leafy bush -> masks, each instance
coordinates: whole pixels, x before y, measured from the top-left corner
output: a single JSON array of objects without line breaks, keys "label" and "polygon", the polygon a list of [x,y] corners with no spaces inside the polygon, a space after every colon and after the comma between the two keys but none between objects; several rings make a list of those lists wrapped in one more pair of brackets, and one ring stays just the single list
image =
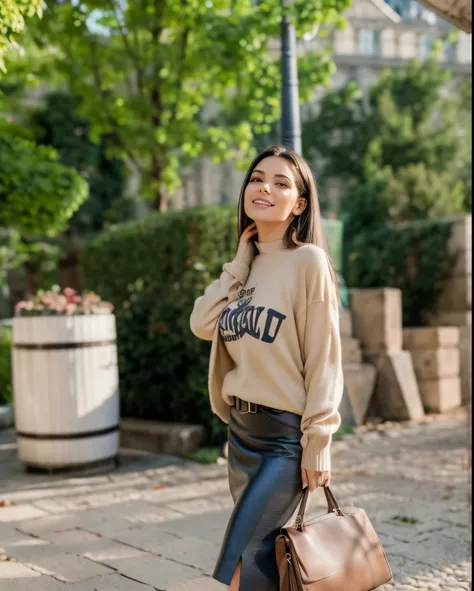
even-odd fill
[{"label": "leafy bush", "polygon": [[[226,430],[220,419],[211,413],[208,396],[208,371],[211,342],[198,340],[190,331],[189,320],[195,300],[213,280],[220,275],[224,263],[234,258],[237,244],[237,223],[236,206],[200,206],[151,216],[143,220],[125,223],[105,231],[86,244],[81,261],[84,284],[88,289],[92,289],[114,304],[116,312],[122,411],[124,415],[154,420],[181,421],[207,425],[211,444],[220,444],[225,440]],[[326,228],[329,234],[339,229],[335,222]],[[330,239],[330,243],[337,245],[338,240]]]},{"label": "leafy bush", "polygon": [[88,184],[77,171],[58,162],[59,156],[53,148],[39,145],[16,134],[13,127],[0,122],[0,226],[13,228],[25,235],[53,235],[65,228],[68,220],[79,207],[88,198]]},{"label": "leafy bush", "polygon": [[369,231],[356,233],[348,246],[348,255],[346,261],[345,277],[349,286],[361,288],[392,287],[402,289],[403,321],[405,326],[423,326],[427,324],[427,315],[434,309],[445,279],[456,262],[457,253],[449,253],[447,245],[451,234],[453,220],[449,218],[416,222],[395,226],[374,226]]},{"label": "leafy bush", "polygon": [[4,326],[0,326],[0,404],[10,404],[13,398],[12,383],[12,366],[11,362],[12,348],[11,328]]},{"label": "leafy bush", "polygon": [[208,398],[207,375],[211,343],[197,339],[190,331],[189,319],[195,300],[219,273],[221,267],[235,249],[237,237],[235,212],[228,208],[217,206],[195,208],[164,214],[155,214],[143,220],[126,223],[103,232],[87,244],[84,250],[81,263],[85,287],[92,288],[114,304],[116,312],[122,411],[124,415],[159,420],[183,421],[207,425],[212,441],[223,441],[225,432],[220,420],[212,414]]}]

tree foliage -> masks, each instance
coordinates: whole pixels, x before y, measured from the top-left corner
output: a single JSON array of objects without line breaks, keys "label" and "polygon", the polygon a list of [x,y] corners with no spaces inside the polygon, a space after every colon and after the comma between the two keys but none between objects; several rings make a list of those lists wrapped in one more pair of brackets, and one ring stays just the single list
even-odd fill
[{"label": "tree foliage", "polygon": [[[401,221],[461,212],[470,207],[471,195],[470,177],[471,161],[470,137],[471,109],[470,84],[454,82],[450,71],[441,67],[432,59],[424,63],[412,62],[405,69],[385,71],[365,98],[356,83],[351,82],[339,91],[328,94],[323,100],[320,113],[304,127],[305,148],[310,150],[323,180],[335,177],[344,180],[349,187],[360,187],[348,191],[342,206],[354,211],[354,202],[363,193],[383,192],[383,196],[374,199],[387,201],[386,220]],[[360,185],[371,185],[364,190]]]},{"label": "tree foliage", "polygon": [[[72,91],[83,98],[82,114],[92,121],[93,140],[106,133],[113,137],[117,156],[127,159],[141,175],[144,196],[151,198],[156,209],[165,209],[169,195],[179,186],[178,169],[204,154],[212,155],[216,160],[228,159],[247,164],[252,152],[253,133],[264,133],[279,116],[280,69],[278,52],[269,51],[269,41],[279,37],[282,12],[280,0],[208,0],[163,0],[158,3],[147,0],[137,3],[122,3],[117,0],[93,0],[86,4],[74,2],[52,2],[41,24],[35,32],[37,39],[46,39],[60,50],[58,64]],[[342,24],[340,13],[349,5],[349,0],[296,0],[288,11],[289,17],[296,20],[299,35],[329,23]],[[302,97],[308,96],[316,84],[326,83],[334,68],[328,51],[310,54],[300,60]]]},{"label": "tree foliage", "polygon": [[51,236],[64,229],[68,220],[88,196],[88,184],[77,171],[58,162],[59,156],[53,148],[39,145],[12,132],[7,125],[2,125],[0,137],[0,226],[18,231],[23,235],[32,236],[36,235]]},{"label": "tree foliage", "polygon": [[6,67],[4,59],[5,53],[10,49],[17,46],[16,39],[22,32],[25,27],[25,18],[36,16],[41,17],[43,9],[43,0],[0,0],[0,78],[6,71]]},{"label": "tree foliage", "polygon": [[37,130],[37,140],[58,150],[61,164],[75,168],[89,184],[89,197],[74,214],[68,224],[68,233],[72,235],[84,234],[102,229],[111,207],[122,198],[124,189],[124,169],[122,161],[108,157],[107,150],[110,141],[108,137],[102,136],[97,144],[90,140],[90,121],[79,115],[78,111],[81,101],[70,93],[56,91],[48,94],[42,107],[34,116],[32,120],[33,128]]}]

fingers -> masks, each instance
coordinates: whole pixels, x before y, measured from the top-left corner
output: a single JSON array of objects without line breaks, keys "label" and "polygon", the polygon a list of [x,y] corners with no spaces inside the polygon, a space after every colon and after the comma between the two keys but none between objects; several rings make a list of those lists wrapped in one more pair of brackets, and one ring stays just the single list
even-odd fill
[{"label": "fingers", "polygon": [[303,488],[309,485],[310,492],[314,492],[319,486],[325,487],[329,486],[330,482],[330,471],[319,471],[307,470],[301,467],[302,473]]},{"label": "fingers", "polygon": [[310,492],[314,492],[318,487],[319,472],[311,470],[307,470],[307,475],[309,484]]},{"label": "fingers", "polygon": [[305,469],[306,468],[301,467],[302,481],[302,487],[303,489],[307,487],[308,486],[308,482],[307,473]]},{"label": "fingers", "polygon": [[249,236],[255,234],[257,231],[256,223],[254,222],[248,226],[247,227],[245,230],[249,235]]}]

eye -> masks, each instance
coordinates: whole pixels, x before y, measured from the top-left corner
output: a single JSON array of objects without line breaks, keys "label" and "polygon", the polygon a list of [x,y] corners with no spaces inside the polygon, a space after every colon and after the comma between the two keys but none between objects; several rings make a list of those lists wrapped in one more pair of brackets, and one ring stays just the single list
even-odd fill
[{"label": "eye", "polygon": [[277,184],[283,187],[288,188],[288,186],[284,183],[282,182],[281,182],[277,183]]},{"label": "eye", "polygon": [[253,177],[255,178],[250,179],[249,183],[250,181],[250,183],[255,181],[259,181],[261,180],[257,177]]}]

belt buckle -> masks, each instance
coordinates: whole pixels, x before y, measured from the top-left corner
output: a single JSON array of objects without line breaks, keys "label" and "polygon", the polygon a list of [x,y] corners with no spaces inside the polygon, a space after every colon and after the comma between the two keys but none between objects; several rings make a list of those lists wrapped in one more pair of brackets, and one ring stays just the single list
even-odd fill
[{"label": "belt buckle", "polygon": [[[243,414],[256,414],[258,410],[257,404],[252,402],[244,401],[242,399],[238,398],[237,408],[240,413]],[[247,402],[247,410],[242,410],[242,402]],[[252,410],[252,407],[254,407],[254,410]]]}]

